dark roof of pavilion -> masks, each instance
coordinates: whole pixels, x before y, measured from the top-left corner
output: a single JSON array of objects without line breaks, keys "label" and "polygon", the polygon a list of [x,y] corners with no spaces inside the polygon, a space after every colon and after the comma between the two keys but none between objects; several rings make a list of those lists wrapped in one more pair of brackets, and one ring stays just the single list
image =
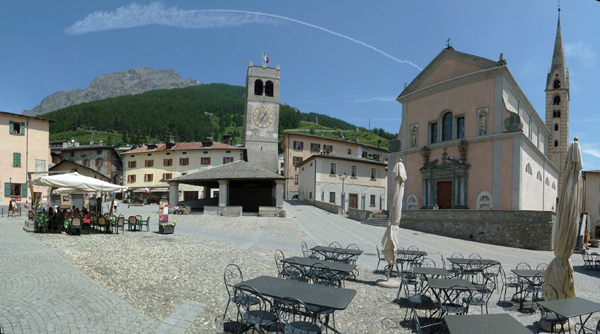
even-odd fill
[{"label": "dark roof of pavilion", "polygon": [[174,182],[199,181],[237,180],[269,180],[286,179],[286,177],[280,175],[261,168],[251,163],[241,160],[239,160],[234,162],[206,169],[195,173],[177,177],[169,180],[168,182]]}]

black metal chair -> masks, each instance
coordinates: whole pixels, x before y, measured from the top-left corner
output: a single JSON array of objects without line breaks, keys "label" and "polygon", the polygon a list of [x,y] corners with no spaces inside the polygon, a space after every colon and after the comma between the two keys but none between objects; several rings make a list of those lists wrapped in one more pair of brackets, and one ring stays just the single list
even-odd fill
[{"label": "black metal chair", "polygon": [[278,300],[277,309],[277,318],[282,327],[283,334],[318,334],[323,332],[323,325],[314,311],[302,301],[298,299],[290,297],[285,297]]},{"label": "black metal chair", "polygon": [[280,278],[294,280],[304,282],[308,282],[309,278],[301,265],[297,261],[291,260],[288,262],[283,263]]},{"label": "black metal chair", "polygon": [[278,278],[282,278],[282,264],[281,260],[285,258],[285,257],[282,251],[278,249],[278,250],[275,251],[275,257],[274,257],[277,270],[277,276]]},{"label": "black metal chair", "polygon": [[452,277],[455,277],[460,275],[461,270],[455,266],[450,262],[447,263],[443,255],[439,255],[441,256],[442,269],[443,268],[449,271],[450,272]]},{"label": "black metal chair", "polygon": [[476,253],[472,253],[469,257],[469,259],[482,259],[480,255]]},{"label": "black metal chair", "polygon": [[341,244],[338,242],[334,241],[335,242],[331,242],[329,245],[329,247],[336,248],[342,248]]},{"label": "black metal chair", "polygon": [[[251,304],[255,304],[259,302],[257,298],[253,297],[236,297],[235,292],[235,284],[243,282],[243,276],[241,270],[236,264],[230,264],[226,266],[224,273],[224,282],[228,296],[228,298],[224,314],[223,315],[223,320],[225,319],[230,303],[232,302],[237,305],[247,303]],[[238,315],[239,318],[239,312]]]},{"label": "black metal chair", "polygon": [[417,310],[413,308],[411,309],[412,317],[415,328],[414,328],[418,334],[424,334],[425,330],[430,333],[444,333],[444,321],[440,322],[439,319],[435,319],[419,317]]},{"label": "black metal chair", "polygon": [[583,250],[582,255],[583,260],[584,262],[583,269],[589,269],[593,268],[594,264],[594,260],[590,253],[589,253],[585,250]]},{"label": "black metal chair", "polygon": [[480,259],[470,259],[466,266],[461,273],[461,277],[468,280],[477,286],[481,285],[483,274],[483,266]]},{"label": "black metal chair", "polygon": [[522,263],[517,264],[516,269],[519,270],[531,270],[531,268],[529,264],[525,262],[520,262]]},{"label": "black metal chair", "polygon": [[499,280],[502,284],[499,294],[498,305],[502,305],[507,306],[512,304],[506,300],[506,295],[509,289],[515,289],[515,294],[523,288],[521,280],[517,276],[512,273],[511,272],[508,276],[505,272],[501,266],[499,272]]},{"label": "black metal chair", "polygon": [[[238,333],[245,332],[251,328],[256,329],[262,333],[264,328],[268,331],[272,331],[277,323],[276,311],[273,307],[270,301],[263,297],[261,293],[252,287],[244,284],[237,286],[234,290],[234,301],[242,301],[236,304],[238,308],[238,314],[241,315],[240,319],[240,325]],[[250,300],[254,302],[245,302]]]},{"label": "black metal chair", "polygon": [[488,303],[490,299],[496,288],[496,284],[494,283],[493,279],[489,278],[485,280],[485,281],[472,295],[471,299],[465,301],[471,306],[481,306],[481,314],[483,314],[483,308],[485,305],[486,314],[488,314]]},{"label": "black metal chair", "polygon": [[[544,321],[549,323],[551,327],[557,329],[554,327],[558,324],[561,324],[560,328],[564,333],[564,329],[562,326],[568,319],[562,317],[538,304],[538,308],[540,312],[541,316],[538,326],[538,334],[540,328],[539,324]],[[541,284],[540,292],[544,300],[549,301],[558,299],[558,295],[557,291],[555,287],[549,284]]]},{"label": "black metal chair", "polygon": [[[332,271],[329,267],[324,264],[320,263],[315,263],[310,269],[310,280],[313,284],[317,284],[334,287],[341,288],[343,287],[343,281],[338,274]],[[330,317],[332,318],[333,328],[336,329],[334,309],[325,309],[309,305],[309,309],[316,314],[318,314],[324,318],[324,322],[325,326],[329,326]]]},{"label": "black metal chair", "polygon": [[440,293],[441,300],[440,301],[440,308],[442,312],[442,316],[445,314],[455,314],[464,315],[468,313],[469,307],[469,303],[468,301],[472,299],[472,293],[471,289],[466,286],[458,284],[451,287]]},{"label": "black metal chair", "polygon": [[[418,282],[415,276],[408,277],[408,275],[401,275],[401,284],[398,291],[397,295],[397,299],[401,308],[402,304],[400,298],[402,292],[403,296],[409,304],[409,308],[418,308],[424,309],[425,304],[431,303],[432,301],[431,297],[428,294],[428,288]],[[409,313],[407,307],[407,311],[405,313],[405,321]]]},{"label": "black metal chair", "polygon": [[451,258],[463,258],[464,260],[464,256],[460,253],[453,253],[451,256]]}]

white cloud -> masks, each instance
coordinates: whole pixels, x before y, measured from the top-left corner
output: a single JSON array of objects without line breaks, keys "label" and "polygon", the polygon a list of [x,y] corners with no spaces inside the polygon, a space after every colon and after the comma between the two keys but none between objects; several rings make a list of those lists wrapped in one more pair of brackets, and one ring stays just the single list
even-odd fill
[{"label": "white cloud", "polygon": [[252,23],[271,24],[277,24],[282,21],[273,18],[246,13],[220,13],[210,12],[188,11],[181,10],[176,7],[167,8],[161,3],[156,2],[148,5],[143,5],[133,4],[126,6],[120,7],[111,12],[93,12],[83,19],[78,21],[71,26],[65,29],[66,34],[75,35],[117,29],[139,27],[153,24],[183,28],[194,28],[198,29],[207,28],[211,28],[234,27]]},{"label": "white cloud", "polygon": [[148,5],[133,4],[121,7],[111,12],[94,12],[71,26],[65,29],[65,34],[74,35],[117,29],[140,27],[152,24],[195,29],[212,28],[235,27],[252,23],[277,25],[284,21],[291,22],[314,28],[332,35],[340,37],[370,49],[382,55],[399,63],[407,64],[421,71],[421,67],[407,60],[398,59],[375,47],[353,38],[319,26],[284,16],[265,13],[239,10],[212,9],[198,10],[181,10],[176,7],[167,8],[161,3],[155,2]]},{"label": "white cloud", "polygon": [[564,46],[565,52],[565,56],[573,58],[582,63],[586,67],[590,68],[595,66],[596,62],[597,54],[590,45],[580,41],[573,43],[566,43]]},{"label": "white cloud", "polygon": [[581,144],[581,149],[582,153],[588,154],[597,158],[600,158],[600,149],[598,149],[600,146],[600,145],[596,144]]}]

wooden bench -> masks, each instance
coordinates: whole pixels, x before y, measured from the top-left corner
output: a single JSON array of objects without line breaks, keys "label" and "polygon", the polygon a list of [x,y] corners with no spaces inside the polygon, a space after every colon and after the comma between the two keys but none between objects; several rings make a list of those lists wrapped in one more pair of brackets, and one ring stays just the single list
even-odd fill
[{"label": "wooden bench", "polygon": [[259,216],[268,217],[278,217],[279,215],[279,210],[275,209],[267,208],[259,208],[259,212],[258,214]]},{"label": "wooden bench", "polygon": [[191,208],[189,207],[185,207],[183,210],[183,215],[189,215],[191,212]]},{"label": "wooden bench", "polygon": [[237,217],[241,215],[240,214],[239,210],[233,209],[225,209],[221,211],[221,216],[233,217]]}]

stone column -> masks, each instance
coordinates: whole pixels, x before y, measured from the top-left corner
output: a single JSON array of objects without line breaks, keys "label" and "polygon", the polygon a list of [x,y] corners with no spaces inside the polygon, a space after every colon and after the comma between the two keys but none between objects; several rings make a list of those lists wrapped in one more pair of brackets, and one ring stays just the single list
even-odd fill
[{"label": "stone column", "polygon": [[229,181],[225,180],[220,180],[218,181],[219,185],[219,206],[223,206],[224,207],[228,205],[228,199]]},{"label": "stone column", "polygon": [[[279,208],[283,206],[283,189],[285,181],[286,180],[275,180],[275,199],[276,207],[278,207]],[[315,196],[316,198],[316,193]]]},{"label": "stone column", "polygon": [[176,205],[179,201],[179,194],[178,189],[179,183],[169,183],[169,205],[172,206]]},{"label": "stone column", "polygon": [[203,189],[204,195],[203,199],[207,199],[211,197],[210,196],[211,188],[208,186],[204,186]]}]

